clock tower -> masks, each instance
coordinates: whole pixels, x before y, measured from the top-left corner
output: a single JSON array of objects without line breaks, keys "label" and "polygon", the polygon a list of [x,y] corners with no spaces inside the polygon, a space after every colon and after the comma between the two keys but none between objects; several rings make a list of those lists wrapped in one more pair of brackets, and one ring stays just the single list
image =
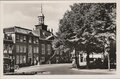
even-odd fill
[{"label": "clock tower", "polygon": [[41,11],[39,16],[38,17],[38,24],[40,25],[44,25],[44,19],[45,17],[42,11],[42,3],[41,6]]},{"label": "clock tower", "polygon": [[47,25],[44,24],[44,21],[45,17],[43,13],[42,3],[41,5],[41,11],[38,17],[38,25],[35,25],[37,31],[38,30],[43,30],[47,31]]}]

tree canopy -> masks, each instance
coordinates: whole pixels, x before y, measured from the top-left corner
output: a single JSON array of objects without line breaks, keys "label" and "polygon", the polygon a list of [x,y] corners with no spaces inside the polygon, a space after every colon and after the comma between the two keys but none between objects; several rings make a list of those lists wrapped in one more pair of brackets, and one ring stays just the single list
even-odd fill
[{"label": "tree canopy", "polygon": [[104,46],[109,47],[110,43],[110,39],[116,40],[116,4],[114,3],[76,3],[72,5],[70,6],[72,10],[66,12],[61,20],[60,19],[59,26],[59,31],[57,33],[57,37],[58,37],[54,43],[56,48],[60,46],[61,45],[65,46],[63,47],[75,48],[77,49],[86,51],[90,53],[90,52],[94,52],[98,53],[103,51],[104,50]]}]

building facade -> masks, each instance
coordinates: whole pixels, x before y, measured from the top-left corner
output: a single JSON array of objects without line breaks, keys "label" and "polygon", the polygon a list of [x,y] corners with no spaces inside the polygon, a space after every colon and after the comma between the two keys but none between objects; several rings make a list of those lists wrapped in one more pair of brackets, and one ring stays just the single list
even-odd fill
[{"label": "building facade", "polygon": [[6,28],[3,29],[4,37],[3,41],[4,49],[3,48],[4,57],[7,57],[13,60],[14,60],[14,64],[16,65],[23,66],[31,65],[44,64],[47,62],[53,53],[52,46],[51,42],[52,42],[51,40],[47,40],[46,38],[53,35],[52,31],[49,31],[47,28],[48,26],[44,24],[44,20],[45,16],[43,15],[42,10],[40,16],[38,16],[38,25],[35,25],[35,30],[32,30],[16,26],[12,27]]},{"label": "building facade", "polygon": [[48,26],[44,24],[44,21],[45,17],[41,10],[40,16],[39,14],[38,19],[38,24],[36,25],[34,30],[27,29],[22,27],[15,26],[3,29],[4,36],[3,43],[4,47],[3,52],[4,58],[6,57],[12,59],[14,63],[14,65],[17,65],[21,67],[24,66],[36,65],[40,64],[57,63],[69,63],[71,58],[70,53],[70,51],[65,52],[65,51],[60,49],[56,50],[53,50],[52,46],[52,42],[55,38],[55,35],[53,35],[53,29],[49,30],[48,31]]}]

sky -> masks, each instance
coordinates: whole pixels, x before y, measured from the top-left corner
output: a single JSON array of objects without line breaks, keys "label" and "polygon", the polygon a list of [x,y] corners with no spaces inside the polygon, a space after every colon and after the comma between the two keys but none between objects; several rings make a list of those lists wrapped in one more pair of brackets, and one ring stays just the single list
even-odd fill
[{"label": "sky", "polygon": [[26,28],[31,29],[35,28],[35,26],[33,26],[38,24],[38,18],[37,18],[41,11],[41,3],[42,3],[43,11],[44,16],[45,14],[45,24],[48,25],[48,29],[54,28],[53,29],[55,34],[55,32],[57,32],[59,24],[59,20],[62,18],[63,18],[64,13],[68,10],[70,10],[70,5],[73,5],[73,2],[63,2],[65,3],[61,2],[63,3],[60,2],[39,2],[41,1],[37,2],[14,2],[10,1],[12,2],[2,2],[1,15],[2,19],[1,17],[1,26],[5,28],[6,27],[18,26]]}]

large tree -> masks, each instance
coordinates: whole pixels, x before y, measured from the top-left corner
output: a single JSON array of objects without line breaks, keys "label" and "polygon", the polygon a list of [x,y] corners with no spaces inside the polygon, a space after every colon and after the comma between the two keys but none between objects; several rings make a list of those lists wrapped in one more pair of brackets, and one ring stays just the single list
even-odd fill
[{"label": "large tree", "polygon": [[[113,38],[111,39],[115,40],[116,30],[116,4],[114,3],[80,3],[76,4],[76,2],[74,5],[70,6],[71,8],[71,10],[66,12],[61,20],[60,19],[59,26],[59,31],[57,32],[57,36],[58,38],[56,39],[55,46],[58,47],[61,45],[62,45],[67,48],[68,47],[76,51],[78,50],[85,51],[87,54],[87,66],[89,66],[89,54],[93,52],[97,53],[104,52],[105,52],[105,50],[110,44],[110,40],[108,39]],[[77,57],[77,52],[76,55]],[[77,61],[76,63],[78,64]]]}]

